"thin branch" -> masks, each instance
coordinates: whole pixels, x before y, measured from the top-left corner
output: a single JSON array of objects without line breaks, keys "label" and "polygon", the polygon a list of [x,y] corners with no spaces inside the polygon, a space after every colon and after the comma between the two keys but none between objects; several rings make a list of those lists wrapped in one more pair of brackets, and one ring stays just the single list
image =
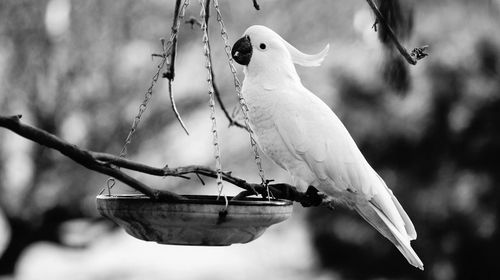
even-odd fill
[{"label": "thin branch", "polygon": [[172,109],[174,113],[174,114],[187,135],[189,135],[189,132],[178,111],[176,105],[173,92],[172,85],[172,79],[168,79],[168,86],[169,96],[171,103]]},{"label": "thin branch", "polygon": [[416,65],[418,60],[423,58],[428,55],[423,52],[427,47],[416,48],[412,50],[412,54],[410,54],[406,48],[400,43],[394,32],[387,22],[378,8],[372,0],[366,0],[369,5],[373,11],[377,19],[374,25],[373,25],[376,32],[376,24],[382,24],[385,28],[389,37],[392,41],[400,53],[405,59],[408,63],[412,65]]},{"label": "thin branch", "polygon": [[[123,168],[151,175],[166,177],[167,176],[184,177],[188,174],[196,174],[206,176],[206,177],[217,178],[217,172],[207,167],[198,165],[193,165],[173,168],[169,168],[168,166],[161,168],[152,167],[144,164],[135,162],[127,159],[106,153],[90,152],[95,158],[101,162],[114,165]],[[223,180],[244,189],[251,190],[254,184],[249,184],[244,180],[232,176],[230,172],[223,172],[222,175]]]},{"label": "thin branch", "polygon": [[[175,75],[175,64],[177,48],[177,40],[179,16],[179,12],[181,4],[181,0],[176,0],[174,12],[174,16],[173,23],[171,28],[173,37],[171,45],[172,45],[172,49],[170,55],[170,60],[169,67],[165,73],[163,73],[163,77],[168,79],[168,86],[169,96],[171,103],[172,109],[175,116],[188,136],[189,132],[179,113],[175,102],[174,95],[172,87],[172,83],[174,79]],[[167,56],[165,50],[165,46],[163,48],[163,55]],[[162,45],[164,46],[164,42],[162,40]]]},{"label": "thin branch", "polygon": [[[153,167],[140,163],[126,159],[127,158],[120,157],[110,154],[98,152],[88,151],[95,159],[106,164],[111,164],[121,168],[127,169],[147,174],[158,176],[167,176],[166,171],[170,170],[167,166],[163,168],[157,168]],[[168,174],[168,176],[180,177],[186,179],[190,179],[190,178],[181,174]]]},{"label": "thin branch", "polygon": [[199,179],[201,184],[202,184],[204,187],[205,183],[201,176],[197,173],[196,174],[197,178]]},{"label": "thin branch", "polygon": [[260,10],[260,7],[258,3],[257,4],[257,0],[251,0],[253,1],[253,5],[256,10]]},{"label": "thin branch", "polygon": [[[194,165],[172,168],[167,167],[161,168],[157,168],[133,161],[117,156],[105,153],[95,152],[81,149],[76,146],[66,142],[56,136],[45,131],[22,123],[20,121],[21,116],[0,116],[0,127],[6,128],[23,137],[49,148],[54,149],[81,165],[91,170],[111,176],[153,199],[162,201],[187,199],[179,195],[168,191],[151,188],[119,170],[118,167],[156,176],[169,176],[185,178],[189,174],[195,174],[212,178],[217,178],[217,172],[205,166]],[[270,184],[269,189],[275,198],[286,199],[298,202],[305,206],[316,206],[320,205],[330,207],[331,201],[328,197],[323,195],[315,196],[308,192],[304,193],[299,191],[293,186],[286,184]],[[267,198],[267,189],[265,185],[254,183],[249,183],[242,179],[232,176],[231,172],[222,172],[222,179],[227,182],[239,187],[247,191],[245,195],[253,194],[256,192]]]},{"label": "thin branch", "polygon": [[0,126],[8,129],[26,138],[44,146],[57,150],[74,161],[87,168],[94,171],[111,176],[124,183],[155,200],[173,200],[186,199],[181,196],[171,192],[162,190],[157,190],[149,187],[128,175],[113,167],[100,161],[93,157],[91,153],[85,150],[79,149],[77,146],[69,144],[56,136],[45,131],[21,123],[20,121],[21,115],[6,117],[0,115]]},{"label": "thin branch", "polygon": [[208,32],[208,26],[210,14],[210,0],[207,0],[205,3],[205,11],[204,9],[205,15],[204,19],[206,26],[207,24],[207,34]]},{"label": "thin branch", "polygon": [[168,71],[165,74],[169,80],[173,80],[175,76],[175,61],[177,49],[177,40],[178,28],[179,14],[181,2],[181,0],[176,0],[174,11],[173,23],[172,24],[171,31],[173,36],[172,45],[172,50],[170,54],[170,63]]}]

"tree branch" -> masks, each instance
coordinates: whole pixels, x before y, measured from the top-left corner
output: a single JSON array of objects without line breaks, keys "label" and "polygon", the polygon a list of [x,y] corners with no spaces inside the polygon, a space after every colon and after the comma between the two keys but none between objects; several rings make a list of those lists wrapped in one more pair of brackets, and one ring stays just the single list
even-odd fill
[{"label": "tree branch", "polygon": [[372,0],[366,0],[369,5],[373,11],[377,19],[376,23],[374,25],[376,32],[376,24],[378,23],[382,24],[385,28],[388,36],[392,41],[400,53],[405,59],[408,63],[412,65],[416,65],[418,61],[428,55],[424,52],[427,47],[428,46],[424,46],[419,48],[414,48],[410,54],[406,48],[400,43],[394,32],[387,22],[378,8]]},{"label": "tree branch", "polygon": [[[118,167],[156,176],[168,176],[179,177],[189,179],[186,175],[191,174],[201,175],[212,178],[218,177],[216,171],[204,166],[194,165],[172,168],[166,166],[163,168],[156,168],[140,163],[135,162],[121,157],[109,154],[84,150],[66,142],[58,137],[43,130],[24,124],[20,122],[21,115],[13,116],[0,116],[0,127],[6,128],[23,137],[49,148],[54,149],[81,165],[91,170],[111,176],[153,199],[161,201],[177,200],[186,198],[168,191],[151,188],[119,170]],[[318,205],[326,206],[331,208],[331,199],[324,195],[312,196],[309,192],[305,193],[299,191],[293,186],[286,184],[270,184],[269,188],[274,198],[285,199],[298,202],[305,206]],[[255,190],[264,197],[267,197],[267,190],[265,185],[253,183],[249,183],[242,179],[232,176],[231,172],[222,172],[222,179],[227,182],[244,189],[247,192],[238,197],[247,196],[253,194]]]},{"label": "tree branch", "polygon": [[85,150],[79,149],[76,145],[72,145],[66,142],[54,135],[47,132],[21,123],[20,121],[21,115],[6,117],[0,115],[0,126],[4,127],[18,134],[23,137],[33,141],[44,146],[57,150],[74,161],[91,170],[111,176],[124,183],[155,200],[174,200],[184,199],[183,197],[174,193],[168,191],[153,189],[115,168],[94,158],[92,154]]}]

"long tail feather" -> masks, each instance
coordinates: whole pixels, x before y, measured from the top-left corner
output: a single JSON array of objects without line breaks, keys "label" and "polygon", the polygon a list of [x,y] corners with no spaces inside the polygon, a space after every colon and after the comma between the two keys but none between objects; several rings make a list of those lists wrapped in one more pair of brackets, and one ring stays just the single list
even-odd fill
[{"label": "long tail feather", "polygon": [[382,178],[377,174],[377,176],[380,181],[383,185],[387,191],[399,214],[403,220],[405,229],[407,233],[410,238],[410,240],[414,240],[417,238],[417,234],[413,224],[411,220],[397,199],[392,192],[387,186]]},{"label": "long tail feather", "polygon": [[402,233],[399,231],[397,229],[384,213],[383,213],[375,206],[369,202],[367,203],[359,204],[355,205],[355,210],[371,225],[385,237],[391,241],[394,244],[407,260],[410,264],[422,270],[424,269],[422,262],[416,253],[412,248],[410,242],[410,237],[406,232]]}]

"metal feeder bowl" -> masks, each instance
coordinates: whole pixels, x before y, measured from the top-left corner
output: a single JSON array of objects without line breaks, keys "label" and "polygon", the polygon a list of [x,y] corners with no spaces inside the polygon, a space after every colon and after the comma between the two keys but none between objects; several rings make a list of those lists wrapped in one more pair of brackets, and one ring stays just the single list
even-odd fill
[{"label": "metal feeder bowl", "polygon": [[225,202],[223,196],[217,200],[217,196],[185,195],[186,200],[182,200],[163,202],[155,201],[144,195],[101,195],[97,196],[97,208],[100,214],[112,220],[127,231],[126,232],[136,238],[147,241],[154,241],[161,244],[190,245],[223,246],[239,243],[247,243],[261,236],[269,226],[284,221],[292,215],[292,202],[287,200],[270,200],[259,198],[247,198],[233,201],[228,197],[230,201],[226,212],[224,212]]}]

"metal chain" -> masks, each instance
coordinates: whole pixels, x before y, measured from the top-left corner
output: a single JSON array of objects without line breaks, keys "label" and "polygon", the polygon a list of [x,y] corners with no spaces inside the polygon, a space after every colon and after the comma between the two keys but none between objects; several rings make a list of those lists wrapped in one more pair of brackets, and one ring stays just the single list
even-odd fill
[{"label": "metal chain", "polygon": [[[167,44],[163,44],[162,48],[162,58],[159,64],[158,64],[156,73],[153,75],[151,83],[145,94],[142,102],[139,107],[138,113],[134,118],[133,122],[119,155],[121,157],[127,157],[127,146],[131,143],[133,135],[134,135],[141,120],[141,118],[146,109],[148,104],[152,97],[153,93],[153,89],[155,85],[159,78],[161,71],[167,63],[168,59],[168,54],[172,47],[173,41],[177,35],[177,30],[179,29],[181,21],[184,17],[186,9],[189,4],[190,0],[185,0],[183,4],[180,8],[179,15],[178,14],[179,19],[176,26],[172,28],[171,34],[169,40]],[[110,190],[114,186],[115,182],[114,178],[111,177],[107,179],[107,184],[108,194],[111,195]]]},{"label": "metal chain", "polygon": [[[225,47],[224,48],[226,55],[228,59],[228,63],[233,76],[234,84],[236,92],[238,97],[241,110],[244,116],[245,124],[249,132],[251,146],[253,150],[254,156],[255,161],[259,171],[259,175],[261,179],[263,184],[267,185],[267,181],[265,177],[264,171],[262,167],[262,162],[254,136],[253,130],[251,129],[248,114],[248,107],[244,98],[241,92],[241,84],[237,76],[237,73],[231,53],[231,47],[229,41],[229,36],[228,36],[220,9],[218,0],[213,0],[214,6],[217,13],[217,21],[219,22],[221,30],[221,36],[224,42]],[[269,189],[268,191],[268,198],[269,196]]]},{"label": "metal chain", "polygon": [[[203,49],[206,60],[205,66],[207,70],[207,76],[208,88],[209,100],[210,116],[212,124],[212,129],[214,150],[216,167],[217,177],[216,181],[218,189],[218,197],[222,194],[223,189],[222,172],[222,167],[220,153],[219,141],[218,137],[215,107],[214,91],[213,84],[212,67],[210,57],[210,50],[208,32],[208,28],[205,19],[206,14],[205,11],[205,5],[204,0],[200,0],[201,9],[200,16],[202,18],[201,23],[201,28],[203,32]],[[228,201],[226,196],[224,195],[226,206],[228,206]]]}]

